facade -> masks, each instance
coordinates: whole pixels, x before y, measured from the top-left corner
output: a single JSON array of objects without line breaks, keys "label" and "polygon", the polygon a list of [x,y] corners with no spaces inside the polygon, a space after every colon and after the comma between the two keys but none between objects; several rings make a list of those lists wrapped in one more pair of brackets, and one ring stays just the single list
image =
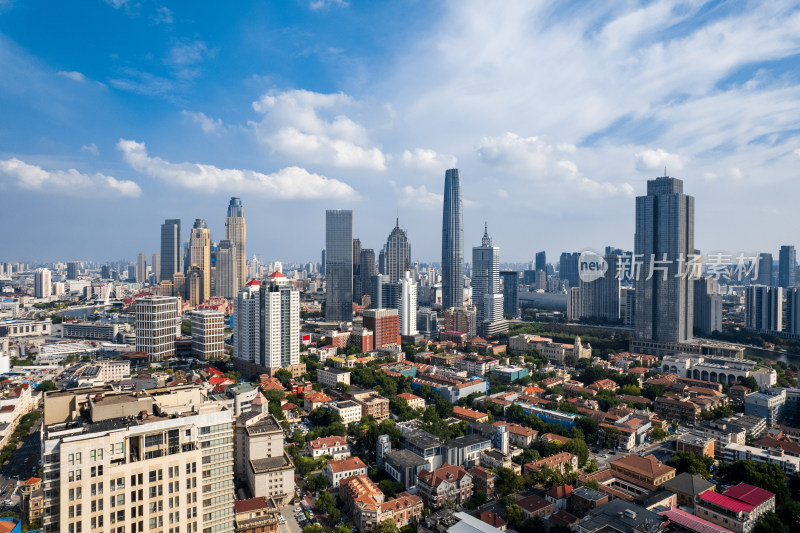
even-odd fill
[{"label": "facade", "polygon": [[777,426],[782,420],[786,402],[786,389],[765,389],[764,391],[748,394],[744,400],[745,415],[749,415],[759,417],[765,420],[767,427],[772,428]]},{"label": "facade", "polygon": [[181,234],[181,221],[178,219],[167,219],[161,226],[160,278],[161,281],[172,281],[175,274],[183,272],[183,268]]},{"label": "facade", "polygon": [[192,292],[190,289],[190,304],[195,305],[199,304],[211,297],[211,241],[210,232],[204,219],[196,219],[192,229],[188,243],[188,268],[187,281],[191,276],[193,266],[200,273],[199,284],[200,289],[196,296],[192,298]]},{"label": "facade", "polygon": [[235,245],[229,240],[225,239],[220,241],[217,246],[216,255],[215,278],[215,295],[223,297],[227,299],[235,299],[241,285],[237,276],[236,261],[237,257]]},{"label": "facade", "polygon": [[155,284],[160,283],[160,253],[153,253],[151,256],[151,275]]},{"label": "facade", "polygon": [[68,532],[100,530],[152,531],[180,527],[181,531],[233,531],[233,455],[229,447],[233,437],[231,412],[214,403],[204,401],[200,388],[190,386],[133,393],[116,393],[107,389],[93,388],[50,393],[46,396],[42,437],[43,501],[42,530]]},{"label": "facade", "polygon": [[676,439],[676,451],[685,451],[700,456],[704,456],[714,458],[715,454],[715,439],[692,434],[684,434]]},{"label": "facade", "polygon": [[445,175],[443,210],[442,237],[442,309],[448,309],[463,306],[464,276],[463,267],[463,220],[461,186],[458,169],[448,169]]},{"label": "facade", "polygon": [[326,242],[325,265],[326,299],[326,320],[351,322],[353,313],[352,305],[353,299],[353,221],[352,210],[327,210],[326,215]]},{"label": "facade", "polygon": [[238,500],[234,502],[234,512],[235,528],[236,533],[278,533],[280,520],[280,510],[277,504],[273,498],[259,497],[261,498],[252,498],[245,500]]},{"label": "facade", "polygon": [[34,271],[34,298],[49,298],[52,294],[51,271],[45,268],[39,268]]},{"label": "facade", "polygon": [[654,406],[654,412],[663,418],[676,421],[693,424],[697,423],[700,416],[701,409],[698,405],[689,400],[661,397],[657,397]]},{"label": "facade", "polygon": [[760,253],[758,263],[758,275],[751,279],[751,282],[755,284],[769,286],[773,286],[773,255],[770,253]]},{"label": "facade", "polygon": [[345,395],[361,407],[361,417],[371,415],[375,420],[379,422],[388,418],[390,413],[389,410],[389,400],[372,391],[362,391],[358,392],[350,392]]},{"label": "facade", "polygon": [[332,488],[337,488],[341,480],[353,476],[362,475],[366,475],[367,471],[366,466],[359,457],[348,457],[342,459],[329,461],[326,466],[324,472]]},{"label": "facade", "polygon": [[796,268],[796,251],[794,246],[788,245],[782,245],[779,251],[779,261],[778,282],[778,286],[785,288],[795,286],[796,278],[795,270]]},{"label": "facade", "polygon": [[617,472],[637,480],[642,481],[651,485],[658,486],[675,477],[676,469],[660,463],[656,457],[652,455],[641,456],[637,455],[629,455],[623,458],[609,462],[612,472]]},{"label": "facade", "polygon": [[795,335],[800,335],[800,288],[796,287],[790,287],[783,290],[786,300],[785,326],[784,330],[790,334]]},{"label": "facade", "polygon": [[295,469],[291,459],[284,449],[284,437],[283,430],[275,417],[261,410],[258,406],[254,406],[249,412],[245,412],[236,419],[234,438],[234,449],[236,460],[236,475],[240,482],[245,483],[254,497],[265,497],[272,498],[279,504],[284,504],[293,497],[295,488],[294,476]]},{"label": "facade", "polygon": [[388,238],[384,250],[384,267],[381,273],[388,276],[390,282],[394,283],[400,281],[409,269],[410,263],[410,247],[406,233],[399,225],[399,219],[397,219],[396,225],[393,229]]},{"label": "facade", "polygon": [[587,318],[600,319],[616,323],[620,318],[621,279],[618,275],[620,264],[620,255],[610,254],[604,256],[607,266],[607,271],[600,277],[592,281],[579,280],[579,286],[580,309],[579,316],[570,318]]},{"label": "facade", "polygon": [[261,351],[259,364],[269,369],[290,367],[299,364],[300,336],[300,316],[299,293],[292,283],[282,273],[276,272],[268,276],[268,282],[261,285],[260,293],[261,303],[260,345]]},{"label": "facade", "polygon": [[488,336],[508,329],[503,317],[503,294],[500,287],[499,264],[499,247],[492,245],[491,239],[488,235],[488,226],[485,230],[480,247],[473,247],[472,268],[472,297],[476,310],[476,324],[479,335]]},{"label": "facade", "polygon": [[477,314],[475,309],[463,307],[446,308],[444,312],[444,332],[458,332],[467,334],[468,339],[477,335]]},{"label": "facade", "polygon": [[174,355],[175,337],[180,324],[178,312],[178,299],[174,297],[157,296],[137,299],[135,309],[136,350],[148,354],[151,362],[160,362]]},{"label": "facade", "polygon": [[800,457],[789,455],[785,453],[783,449],[766,449],[738,444],[727,444],[723,450],[723,457],[725,461],[732,462],[743,460],[747,460],[776,465],[789,477],[793,476],[800,471]]},{"label": "facade", "polygon": [[379,524],[392,520],[399,529],[417,520],[422,516],[423,504],[421,497],[404,492],[400,493],[394,498],[385,501],[384,494],[368,476],[362,474],[345,478],[339,486],[339,496],[350,511],[354,518],[355,525],[361,533],[374,532]]},{"label": "facade", "polygon": [[74,261],[68,261],[67,264],[66,274],[67,280],[78,280],[80,271],[80,262]]},{"label": "facade", "polygon": [[514,318],[518,318],[520,315],[519,300],[518,296],[519,288],[519,271],[500,271],[500,276],[502,281],[503,293],[503,311],[505,315],[510,315]]},{"label": "facade", "polygon": [[745,288],[745,301],[744,318],[745,328],[758,331],[782,331],[783,327],[783,289],[779,287],[770,287],[759,285],[750,285]]},{"label": "facade", "polygon": [[[239,288],[246,282],[247,278],[246,243],[246,224],[243,210],[243,206],[240,198],[232,197],[229,203],[225,225],[225,241],[229,242],[233,252],[233,273],[227,275],[226,280],[229,284],[225,289],[229,294],[224,294],[218,290],[218,294],[228,298],[234,298]],[[216,267],[219,268],[219,254]]]},{"label": "facade", "polygon": [[714,331],[722,331],[722,297],[719,293],[718,288],[718,281],[714,278],[702,278],[694,280],[694,328],[706,335],[710,335]]},{"label": "facade", "polygon": [[[694,256],[694,197],[683,194],[683,181],[665,176],[647,181],[647,195],[636,198],[635,257],[643,258],[639,274],[634,282],[636,303],[635,318],[635,332],[637,338],[680,343],[691,340],[693,335],[693,275],[681,275],[679,270],[685,267]],[[668,263],[656,265],[663,270],[651,272],[651,257]]]},{"label": "facade", "polygon": [[376,265],[375,254],[373,249],[365,249],[361,248],[359,256],[358,275],[354,287],[354,298],[356,302],[361,303],[365,295],[372,295],[375,290],[373,286],[374,282],[374,278],[377,274]]},{"label": "facade", "polygon": [[307,444],[307,451],[313,459],[323,456],[329,456],[336,460],[350,457],[351,451],[346,437],[334,436],[319,438],[312,441]]},{"label": "facade", "polygon": [[751,533],[760,517],[765,513],[775,509],[775,495],[765,490],[741,483],[720,494],[710,490],[699,495],[696,500],[695,515],[703,519],[736,533]]},{"label": "facade", "polygon": [[317,370],[317,381],[325,387],[334,388],[337,383],[342,383],[350,386],[350,372],[341,369],[327,368],[321,368]]},{"label": "facade", "polygon": [[252,280],[239,290],[234,306],[234,358],[253,363],[260,362],[260,332],[261,328],[260,303],[260,291],[261,283],[256,280]]},{"label": "facade", "polygon": [[210,360],[221,359],[224,354],[223,348],[224,332],[224,315],[222,312],[210,310],[205,310],[201,311],[192,311],[191,317],[192,353],[194,357],[203,360]]},{"label": "facade", "polygon": [[473,489],[472,477],[462,466],[455,466],[444,463],[442,466],[431,471],[423,470],[418,475],[417,482],[418,494],[427,508],[437,508],[449,504],[463,505],[472,497]]},{"label": "facade", "polygon": [[374,333],[374,349],[393,347],[400,347],[399,317],[397,309],[369,309],[364,311],[363,316],[363,326]]},{"label": "facade", "polygon": [[412,409],[425,409],[425,400],[420,397],[410,393],[402,393],[397,395],[398,397],[403,399],[407,402],[408,406]]},{"label": "facade", "polygon": [[341,401],[329,403],[328,407],[336,411],[341,418],[343,423],[347,425],[352,422],[357,422],[361,420],[362,416],[362,406],[353,401]]},{"label": "facade", "polygon": [[529,463],[525,464],[523,471],[526,474],[531,471],[541,470],[544,466],[551,470],[558,471],[563,474],[570,472],[576,472],[578,469],[578,457],[568,452],[560,452],[560,453]]},{"label": "facade", "polygon": [[146,254],[140,252],[137,257],[136,274],[135,278],[137,283],[144,284],[147,280]]},{"label": "facade", "polygon": [[710,490],[715,490],[715,485],[698,474],[692,474],[685,472],[662,484],[663,488],[675,494],[677,498],[677,504],[683,506],[694,507],[698,495]]},{"label": "facade", "polygon": [[518,506],[522,509],[524,518],[529,519],[535,517],[539,517],[543,519],[549,517],[554,511],[554,504],[538,495],[533,494],[516,502]]},{"label": "facade", "polygon": [[400,285],[400,299],[398,312],[399,318],[400,335],[413,336],[418,334],[417,323],[418,318],[417,313],[417,285],[409,271],[405,271],[401,276]]}]

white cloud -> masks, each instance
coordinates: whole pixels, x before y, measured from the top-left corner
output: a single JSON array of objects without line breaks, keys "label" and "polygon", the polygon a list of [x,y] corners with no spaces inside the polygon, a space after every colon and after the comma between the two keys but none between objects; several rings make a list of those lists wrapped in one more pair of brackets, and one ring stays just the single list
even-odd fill
[{"label": "white cloud", "polygon": [[221,190],[228,192],[247,192],[261,194],[273,199],[353,198],[357,196],[354,190],[348,185],[340,181],[316,174],[295,166],[285,168],[270,174],[250,170],[230,169],[221,169],[212,165],[193,163],[172,163],[158,157],[150,157],[147,153],[145,144],[121,138],[117,145],[126,163],[139,172],[164,181],[172,185],[207,193],[211,193]]},{"label": "white cloud", "polygon": [[172,24],[173,20],[173,16],[172,12],[168,7],[164,6],[157,6],[155,18],[156,23]]},{"label": "white cloud", "polygon": [[199,67],[206,59],[215,55],[215,51],[208,48],[208,46],[203,41],[180,42],[173,46],[165,60],[166,64],[171,67],[179,79],[188,80],[196,78],[201,72]]},{"label": "white cloud", "polygon": [[412,151],[408,150],[404,150],[401,156],[401,160],[404,166],[413,170],[424,173],[437,173],[443,176],[445,171],[456,166],[457,160],[455,156],[444,154],[440,154],[433,150],[427,149],[417,148]]},{"label": "white cloud", "polygon": [[80,82],[84,82],[86,80],[85,76],[81,73],[76,71],[59,71],[58,74],[59,75],[66,77],[74,81]]},{"label": "white cloud", "polygon": [[324,8],[335,7],[349,7],[349,2],[342,0],[311,0],[309,3],[309,9],[314,10],[319,10]]},{"label": "white cloud", "polygon": [[93,155],[98,156],[99,154],[99,150],[95,143],[90,144],[81,146],[81,150],[89,153]]},{"label": "white cloud", "polygon": [[638,171],[648,171],[663,170],[666,166],[667,172],[684,169],[684,162],[682,157],[676,154],[672,154],[660,148],[655,150],[650,149],[644,150],[635,154],[635,166]]},{"label": "white cloud", "polygon": [[120,180],[100,173],[90,174],[84,174],[75,169],[49,171],[37,166],[26,163],[16,158],[0,161],[0,174],[11,180],[15,180],[14,184],[22,189],[77,196],[109,196],[140,197],[141,189],[135,182],[127,180]]},{"label": "white cloud", "polygon": [[800,148],[796,149],[793,152],[795,155],[800,156]]},{"label": "white cloud", "polygon": [[119,9],[124,7],[128,7],[129,3],[129,0],[105,0],[106,3],[116,9]]},{"label": "white cloud", "polygon": [[275,153],[287,158],[343,168],[362,168],[372,170],[385,170],[387,158],[379,148],[371,146],[365,128],[342,113],[343,109],[353,105],[352,99],[343,93],[325,94],[302,90],[292,90],[272,95],[265,95],[252,104],[254,110],[263,115],[261,122],[251,124],[259,140],[264,143]]},{"label": "white cloud", "polygon": [[121,73],[124,77],[119,77],[108,81],[115,88],[149,96],[158,96],[171,97],[176,89],[176,85],[172,80],[134,69],[123,69]]},{"label": "white cloud", "polygon": [[434,193],[429,190],[424,184],[416,188],[410,185],[398,186],[393,180],[391,184],[397,197],[400,205],[426,210],[434,210],[441,209],[443,202],[443,195]]},{"label": "white cloud", "polygon": [[[522,137],[508,131],[505,135],[499,137],[485,136],[481,139],[478,149],[478,155],[487,164],[504,168],[514,168],[522,170],[542,170],[551,162],[553,152],[557,149],[538,137]],[[532,177],[544,177],[540,174]]]},{"label": "white cloud", "polygon": [[181,115],[192,122],[199,125],[204,133],[216,133],[225,130],[221,119],[214,119],[205,115],[203,112],[193,112],[184,110],[181,111]]}]

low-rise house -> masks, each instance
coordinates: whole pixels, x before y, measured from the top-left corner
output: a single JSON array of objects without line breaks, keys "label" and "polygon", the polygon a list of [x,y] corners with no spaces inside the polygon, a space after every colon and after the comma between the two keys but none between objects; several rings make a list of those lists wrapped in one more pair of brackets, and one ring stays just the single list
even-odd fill
[{"label": "low-rise house", "polygon": [[742,483],[738,485],[731,487],[721,494],[711,491],[707,491],[698,496],[695,509],[696,516],[737,533],[751,533],[761,516],[768,511],[775,511],[775,495],[767,490]]},{"label": "low-rise house", "polygon": [[620,459],[610,462],[610,466],[611,470],[655,486],[660,486],[665,482],[675,477],[676,470],[672,467],[662,464],[654,455],[638,456],[640,455],[629,455]]},{"label": "low-rise house", "polygon": [[507,522],[501,517],[495,513],[491,511],[485,511],[479,514],[479,518],[481,521],[491,526],[496,528],[501,531],[506,531],[507,527]]},{"label": "low-rise house", "polygon": [[692,474],[685,472],[666,482],[661,486],[677,495],[677,505],[681,506],[694,507],[697,497],[704,492],[711,490],[715,490],[715,485],[710,482],[698,474]]},{"label": "low-rise house", "polygon": [[419,473],[417,482],[418,492],[426,507],[433,508],[440,507],[448,502],[463,505],[473,496],[473,487],[472,476],[461,466],[456,466],[445,463],[441,467],[431,471],[426,470]]},{"label": "low-rise house", "polygon": [[245,500],[237,500],[233,502],[236,533],[277,533],[279,530],[279,522],[280,510],[274,499],[265,497],[258,497]]},{"label": "low-rise house", "polygon": [[464,420],[468,422],[488,422],[489,418],[488,414],[470,409],[465,408],[458,406],[453,406],[453,416],[460,420]]},{"label": "low-rise house", "polygon": [[572,513],[578,516],[584,516],[596,508],[606,504],[610,501],[609,495],[600,491],[592,489],[586,486],[580,486],[571,491],[570,498],[570,508]]},{"label": "low-rise house", "polygon": [[392,499],[386,500],[384,495],[373,481],[365,474],[361,474],[343,479],[339,486],[339,494],[341,499],[353,515],[355,524],[361,533],[376,531],[378,524],[392,519],[399,529],[421,518],[423,507],[422,498],[404,491]]},{"label": "low-rise house", "polygon": [[325,406],[334,399],[326,394],[319,392],[315,393],[307,393],[303,396],[304,402],[304,408],[307,412],[311,412],[317,409],[317,408]]},{"label": "low-rise house", "polygon": [[553,505],[554,512],[562,509],[566,509],[568,505],[569,499],[573,489],[571,485],[564,484],[562,485],[555,485],[548,490],[545,496],[546,500],[552,503]]},{"label": "low-rise house", "polygon": [[497,480],[497,475],[480,466],[474,466],[467,471],[472,476],[473,484],[473,488],[475,493],[483,492],[490,499],[494,494],[495,488],[495,484]]},{"label": "low-rise house", "polygon": [[345,478],[362,474],[366,475],[367,471],[367,467],[359,457],[350,457],[342,459],[328,462],[325,468],[325,474],[331,487],[335,488],[339,486],[340,481]]},{"label": "low-rise house", "polygon": [[571,471],[577,471],[578,467],[578,460],[577,456],[568,452],[561,452],[552,456],[528,463],[524,465],[524,474],[533,471],[540,470],[545,467],[555,471],[561,472],[562,474]]},{"label": "low-rise house", "polygon": [[323,456],[329,456],[336,460],[348,457],[352,454],[346,437],[334,436],[330,437],[323,437],[315,439],[307,443],[307,451],[311,457],[315,458]]},{"label": "low-rise house", "polygon": [[513,444],[521,448],[529,448],[531,444],[535,441],[538,431],[522,426],[518,424],[502,422],[496,422],[492,424],[496,427],[505,426],[509,436],[509,441]]},{"label": "low-rise house", "polygon": [[407,402],[408,406],[412,409],[425,409],[425,400],[420,397],[410,393],[402,393],[397,395],[398,397],[403,399]]},{"label": "low-rise house", "polygon": [[544,519],[550,516],[554,511],[554,505],[546,499],[534,494],[532,495],[517,501],[516,504],[522,509],[524,518],[527,519],[538,516]]},{"label": "low-rise house", "polygon": [[714,447],[715,441],[712,437],[707,437],[691,434],[684,434],[676,439],[676,451],[685,451],[699,456],[714,457]]}]

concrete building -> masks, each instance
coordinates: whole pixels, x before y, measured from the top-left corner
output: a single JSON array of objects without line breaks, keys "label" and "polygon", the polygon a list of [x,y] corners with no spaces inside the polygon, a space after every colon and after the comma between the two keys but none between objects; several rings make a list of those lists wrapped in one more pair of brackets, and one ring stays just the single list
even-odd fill
[{"label": "concrete building", "polygon": [[363,461],[358,457],[350,457],[337,460],[329,461],[324,469],[324,473],[329,482],[330,487],[337,488],[341,480],[352,476],[363,475],[367,474],[367,468]]},{"label": "concrete building", "polygon": [[399,282],[400,286],[400,299],[398,312],[399,318],[399,327],[401,336],[413,336],[418,334],[417,323],[418,319],[417,312],[417,285],[412,276],[410,271],[405,271],[402,276]]},{"label": "concrete building", "polygon": [[375,483],[365,474],[362,474],[343,479],[339,489],[339,496],[354,518],[355,525],[360,533],[366,533],[376,531],[379,524],[390,520],[394,522],[397,528],[402,528],[416,521],[422,516],[423,502],[419,496],[404,492],[399,493],[396,497],[386,500],[384,495]]},{"label": "concrete building", "polygon": [[751,285],[745,288],[745,301],[744,318],[745,328],[757,331],[782,331],[783,327],[783,289],[779,287],[770,287],[758,285]]},{"label": "concrete building", "polygon": [[[693,277],[681,275],[679,271],[694,255],[694,197],[683,194],[683,181],[665,176],[647,181],[647,196],[636,197],[636,222],[634,256],[643,258],[639,274],[634,283],[636,293],[635,330],[636,338],[680,343],[691,340],[693,335]],[[667,262],[657,264],[661,271],[651,272],[650,257]]]},{"label": "concrete building", "polygon": [[291,281],[283,273],[275,272],[268,276],[268,283],[262,284],[260,293],[261,301],[260,347],[261,351],[259,364],[267,368],[283,368],[298,365],[300,361],[299,353],[300,345],[300,316],[299,293]]},{"label": "concrete building", "polygon": [[[246,239],[246,225],[241,198],[231,197],[227,211],[227,215],[225,223],[225,241],[229,241],[233,254],[233,273],[228,275],[226,279],[231,285],[227,286],[224,290],[229,294],[224,294],[218,290],[218,294],[228,298],[234,298],[239,288],[247,282]],[[218,257],[218,268],[219,266],[219,255]]]},{"label": "concrete building", "polygon": [[779,251],[778,287],[786,288],[795,286],[796,282],[796,276],[795,271],[797,264],[795,247],[792,245],[782,245]]},{"label": "concrete building", "polygon": [[326,300],[325,315],[327,321],[352,321],[353,311],[352,307],[353,297],[353,215],[351,210],[327,210],[326,215],[326,239],[325,268]]},{"label": "concrete building", "polygon": [[714,331],[722,331],[722,297],[719,293],[718,282],[715,278],[701,278],[694,281],[694,328],[706,335],[710,335]]},{"label": "concrete building", "polygon": [[183,264],[181,246],[181,221],[178,219],[167,219],[161,226],[161,250],[160,275],[159,277],[161,281],[172,281],[175,274],[183,272]]},{"label": "concrete building", "polygon": [[156,284],[160,283],[161,279],[160,278],[160,253],[153,253],[151,256],[151,276],[153,279],[153,283]]},{"label": "concrete building", "polygon": [[351,450],[346,437],[334,436],[317,438],[306,444],[306,449],[313,459],[324,456],[329,456],[336,460],[346,458],[351,456]]},{"label": "concrete building", "polygon": [[201,388],[188,386],[134,393],[118,393],[102,388],[77,389],[46,394],[42,435],[43,502],[42,531],[49,532],[105,530],[152,531],[180,527],[180,531],[233,531],[233,458],[229,447],[233,436],[231,412],[212,402],[205,402]]},{"label": "concrete building", "polygon": [[748,394],[744,399],[745,414],[763,418],[769,428],[775,427],[782,421],[784,409],[786,401],[786,393],[785,389],[765,389],[764,391]]},{"label": "concrete building", "polygon": [[651,485],[658,486],[675,477],[676,471],[674,468],[660,463],[654,455],[638,456],[640,455],[630,455],[610,462],[609,464],[612,471],[620,473],[636,480],[642,481]]},{"label": "concrete building", "polygon": [[776,465],[790,478],[800,471],[800,457],[788,455],[781,449],[763,449],[758,447],[739,444],[727,444],[723,450],[723,457],[726,462],[735,462],[741,460],[746,460]]},{"label": "concrete building", "polygon": [[151,362],[160,362],[173,356],[175,352],[174,348],[176,335],[179,330],[180,324],[178,309],[178,299],[174,297],[156,296],[137,299],[134,305],[135,311],[136,350],[148,354]]},{"label": "concrete building", "polygon": [[230,240],[224,239],[219,242],[216,252],[215,283],[215,295],[223,297],[227,299],[234,299],[243,283],[239,282],[236,263],[237,257],[237,251],[235,246]]},{"label": "concrete building", "polygon": [[51,271],[45,268],[39,268],[34,271],[34,298],[49,298],[52,294],[52,290]]},{"label": "concrete building", "polygon": [[[196,219],[192,229],[188,243],[188,267],[187,282],[191,277],[192,269],[194,266],[199,273],[199,291],[194,300],[190,297],[190,305],[198,305],[211,297],[211,241],[210,232],[204,219]],[[188,293],[192,294],[191,289]]]},{"label": "concrete building", "polygon": [[444,331],[449,332],[457,332],[466,333],[468,338],[476,337],[477,333],[477,315],[475,309],[463,307],[445,308],[444,315]]},{"label": "concrete building", "polygon": [[461,184],[458,169],[448,169],[445,175],[442,233],[442,308],[447,309],[464,306],[463,237],[463,221]]},{"label": "concrete building", "polygon": [[277,504],[273,498],[260,497],[243,500],[238,500],[234,502],[234,516],[236,533],[277,533],[280,529],[280,510]]},{"label": "concrete building", "polygon": [[692,474],[685,472],[666,482],[661,486],[677,495],[677,504],[683,506],[694,507],[697,497],[704,492],[711,490],[715,490],[716,485],[710,482],[698,474]]},{"label": "concrete building", "polygon": [[359,422],[362,417],[362,406],[354,401],[339,401],[329,403],[328,407],[336,411],[342,419],[343,424],[347,425],[353,422]]},{"label": "concrete building", "polygon": [[350,372],[345,370],[334,368],[327,368],[321,368],[317,370],[317,381],[323,385],[324,387],[335,388],[338,383],[342,383],[346,385],[350,385]]},{"label": "concrete building", "polygon": [[[288,502],[294,495],[295,486],[294,479],[295,467],[284,448],[284,431],[275,417],[256,408],[239,416],[236,420],[234,439],[235,462],[237,478],[246,484],[251,494],[257,497],[265,497],[274,498],[280,505]],[[230,453],[229,442],[227,448]]]},{"label": "concrete building", "polygon": [[369,309],[364,311],[363,316],[363,326],[374,333],[374,349],[400,347],[399,317],[397,309]]},{"label": "concrete building", "polygon": [[224,355],[223,345],[224,335],[224,315],[222,312],[210,310],[203,310],[191,312],[191,325],[192,353],[194,357],[203,360],[214,360],[221,359]]},{"label": "concrete building", "polygon": [[500,271],[500,277],[502,281],[503,305],[503,313],[506,315],[511,315],[512,318],[517,318],[520,316],[519,295],[519,271],[510,270]]},{"label": "concrete building", "polygon": [[754,529],[756,524],[763,514],[775,510],[775,495],[763,489],[741,483],[720,494],[713,491],[707,491],[697,496],[695,511],[696,516],[736,533],[751,533]]},{"label": "concrete building", "polygon": [[790,287],[783,290],[786,300],[785,311],[785,325],[784,330],[791,335],[796,335],[800,338],[800,287]]},{"label": "concrete building", "polygon": [[676,439],[675,443],[676,447],[676,451],[682,451],[691,453],[698,456],[702,456],[714,458],[715,456],[715,439],[711,437],[707,437],[691,434],[682,435]]},{"label": "concrete building", "polygon": [[402,449],[389,452],[384,458],[384,469],[394,480],[402,484],[407,490],[416,488],[419,473],[429,468],[428,462],[410,451]]},{"label": "concrete building", "polygon": [[463,505],[472,497],[473,491],[472,477],[464,467],[445,464],[431,471],[424,470],[419,473],[417,480],[418,494],[422,499],[426,507],[431,508],[441,507],[447,504]]},{"label": "concrete building", "polygon": [[261,307],[260,291],[261,283],[254,279],[241,288],[234,304],[234,359],[255,363],[260,362],[261,342],[261,317],[260,313]]},{"label": "concrete building", "polygon": [[146,254],[140,252],[137,257],[136,272],[136,276],[135,278],[137,283],[144,284],[147,280]]},{"label": "concrete building", "polygon": [[609,254],[604,256],[607,267],[606,272],[597,279],[589,281],[579,280],[579,286],[580,310],[578,315],[570,318],[585,318],[606,320],[613,323],[620,319],[620,306],[621,280],[619,276],[620,256],[615,254]]},{"label": "concrete building", "polygon": [[773,255],[770,253],[760,253],[757,265],[758,265],[758,275],[751,279],[751,283],[759,285],[774,286],[773,277]]},{"label": "concrete building", "polygon": [[74,261],[67,262],[66,277],[67,280],[78,280],[80,271],[80,262]]}]

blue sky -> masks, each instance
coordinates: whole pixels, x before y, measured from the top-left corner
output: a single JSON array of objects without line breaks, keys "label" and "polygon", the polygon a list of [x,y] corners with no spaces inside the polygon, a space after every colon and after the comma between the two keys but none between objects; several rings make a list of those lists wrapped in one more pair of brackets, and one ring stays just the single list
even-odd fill
[{"label": "blue sky", "polygon": [[504,261],[526,261],[543,248],[553,260],[559,251],[633,245],[634,197],[644,192],[646,179],[667,173],[685,180],[685,191],[696,196],[696,244],[704,251],[773,251],[783,244],[796,244],[800,190],[800,12],[796,2],[469,2],[243,1],[222,7],[217,3],[120,0],[69,2],[0,0],[0,221],[4,230],[0,260],[128,259],[158,250],[159,224],[166,218],[181,218],[188,229],[195,218],[206,218],[215,240],[222,237],[228,197],[242,196],[248,223],[248,255],[261,254],[265,260],[316,261],[324,244],[324,209],[353,208],[356,234],[365,246],[380,249],[398,217],[408,232],[415,260],[440,259],[441,205],[444,170],[456,165],[461,171],[465,201],[465,247],[479,245],[485,220]]}]

